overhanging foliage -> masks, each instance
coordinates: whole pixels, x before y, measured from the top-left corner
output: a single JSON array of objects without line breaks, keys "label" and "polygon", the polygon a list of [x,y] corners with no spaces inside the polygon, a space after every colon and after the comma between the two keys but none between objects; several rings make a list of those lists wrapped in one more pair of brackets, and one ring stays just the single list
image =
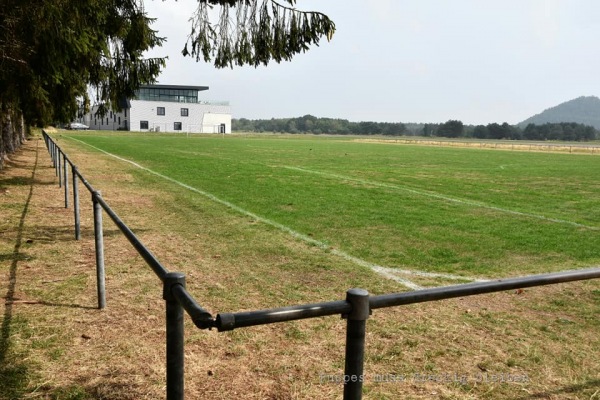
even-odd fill
[{"label": "overhanging foliage", "polygon": [[[87,0],[83,1],[61,0],[3,0],[0,4],[0,134],[0,162],[21,139],[16,140],[15,127],[35,125],[43,126],[55,122],[69,122],[79,113],[88,111],[92,103],[99,105],[99,114],[106,113],[110,108],[117,110],[120,99],[132,97],[141,84],[154,83],[165,63],[165,58],[144,58],[144,52],[162,44],[164,40],[151,27],[153,20],[146,15],[142,0]],[[192,30],[184,49],[183,53],[208,62],[214,60],[215,67],[220,68],[236,65],[266,65],[272,60],[280,62],[308,49],[311,44],[318,45],[321,36],[331,39],[336,25],[324,14],[317,12],[303,12],[294,8],[296,0],[281,0],[285,5],[272,0],[199,0],[198,7],[191,20]],[[91,87],[94,98],[87,97]]]},{"label": "overhanging foliage", "polygon": [[[266,65],[272,60],[277,62],[288,61],[296,54],[307,51],[312,44],[318,45],[323,35],[330,41],[335,31],[335,24],[325,15],[319,12],[305,12],[294,8],[296,0],[284,0],[289,6],[284,5],[272,0],[208,0],[200,1],[192,22],[191,32],[182,53],[207,62],[214,60],[214,65],[219,68],[248,65],[258,66],[261,64]],[[212,12],[214,7],[220,7],[217,13]],[[216,20],[211,19],[211,15],[219,15]]]}]

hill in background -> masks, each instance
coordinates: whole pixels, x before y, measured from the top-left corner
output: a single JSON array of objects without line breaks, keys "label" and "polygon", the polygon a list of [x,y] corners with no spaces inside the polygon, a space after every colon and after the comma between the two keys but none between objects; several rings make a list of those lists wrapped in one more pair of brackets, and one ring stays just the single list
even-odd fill
[{"label": "hill in background", "polygon": [[518,126],[524,128],[530,123],[538,125],[542,125],[548,123],[573,122],[581,124],[588,125],[600,130],[600,98],[593,96],[583,96],[563,103],[545,110],[541,113],[533,116],[519,123]]}]

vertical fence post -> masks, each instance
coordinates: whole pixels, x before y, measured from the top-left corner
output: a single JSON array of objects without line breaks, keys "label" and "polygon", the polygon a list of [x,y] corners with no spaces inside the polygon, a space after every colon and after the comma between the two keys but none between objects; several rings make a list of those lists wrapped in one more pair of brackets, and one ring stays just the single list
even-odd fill
[{"label": "vertical fence post", "polygon": [[102,212],[102,207],[98,200],[101,196],[100,191],[95,191],[92,196],[94,215],[95,248],[96,252],[96,264],[97,282],[98,304],[98,308],[102,309],[106,307],[105,287],[104,249],[103,244]]},{"label": "vertical fence post", "polygon": [[68,172],[68,163],[67,156],[63,153],[64,159],[64,185],[65,191],[64,195],[65,203],[65,208],[69,208],[69,193]]},{"label": "vertical fence post", "polygon": [[58,178],[59,188],[62,188],[62,175],[63,177],[62,168],[62,158],[63,154],[61,150],[59,148],[57,155],[56,170],[56,174]]},{"label": "vertical fence post", "polygon": [[354,288],[347,291],[346,299],[352,306],[352,311],[346,316],[347,320],[345,363],[343,400],[358,400],[362,399],[362,389],[364,377],[363,373],[364,363],[366,321],[370,315],[369,294],[367,290]]},{"label": "vertical fence post", "polygon": [[78,182],[77,169],[75,165],[72,165],[73,194],[74,213],[75,235],[75,240],[80,240],[81,235],[80,234],[80,210],[79,203]]},{"label": "vertical fence post", "polygon": [[56,146],[54,142],[52,140],[51,142],[52,144],[51,149],[52,163],[54,168],[56,168]]},{"label": "vertical fence post", "polygon": [[54,143],[54,162],[55,172],[55,176],[58,176],[58,162],[60,151],[60,149],[56,143]]},{"label": "vertical fence post", "polygon": [[174,297],[171,292],[171,288],[175,285],[181,285],[185,287],[185,274],[174,272],[170,272],[165,277],[163,289],[163,298],[166,302],[166,381],[167,400],[184,400],[184,311],[182,306]]}]

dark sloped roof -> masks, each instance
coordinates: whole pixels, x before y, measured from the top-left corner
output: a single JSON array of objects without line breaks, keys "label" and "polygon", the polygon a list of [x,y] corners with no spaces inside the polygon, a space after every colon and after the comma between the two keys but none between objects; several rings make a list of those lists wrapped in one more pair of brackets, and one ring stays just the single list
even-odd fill
[{"label": "dark sloped roof", "polygon": [[177,89],[181,90],[182,89],[195,90],[202,91],[207,90],[210,88],[207,86],[198,86],[176,85],[167,85],[158,84],[154,85],[141,85],[140,88],[148,88],[169,89]]}]

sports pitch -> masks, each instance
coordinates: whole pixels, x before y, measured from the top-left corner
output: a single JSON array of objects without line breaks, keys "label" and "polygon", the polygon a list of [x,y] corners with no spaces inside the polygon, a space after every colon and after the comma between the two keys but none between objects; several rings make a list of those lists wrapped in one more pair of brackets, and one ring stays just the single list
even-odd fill
[{"label": "sports pitch", "polygon": [[[342,299],[347,290],[356,286],[376,295],[443,285],[594,266],[599,262],[599,156],[363,142],[362,138],[277,135],[187,136],[100,132],[54,132],[52,136],[85,177],[168,270],[185,273],[188,290],[212,315]],[[108,218],[103,223],[108,307],[95,311],[96,280],[92,202],[86,190],[79,184],[82,240],[73,240],[73,210],[65,208],[64,191],[40,140],[29,140],[5,171],[0,250],[12,261],[1,264],[8,279],[0,281],[0,289],[9,297],[3,317],[4,364],[0,366],[0,393],[10,397],[147,399],[164,398],[164,304],[160,282]],[[364,394],[367,399],[504,399],[509,398],[588,399],[598,395],[599,280],[592,280],[375,310],[367,323]],[[343,389],[338,379],[344,368],[345,321],[336,315],[224,332],[199,330],[185,317],[185,391],[188,398],[339,399]]]},{"label": "sports pitch", "polygon": [[302,136],[155,136],[96,133],[68,135],[70,144],[85,144],[138,167],[140,179],[151,176],[164,184],[182,186],[221,205],[225,212],[242,215],[288,234],[303,242],[355,264],[370,268],[411,289],[423,287],[588,267],[600,264],[600,159],[596,156],[455,148],[359,142],[349,138]]}]

